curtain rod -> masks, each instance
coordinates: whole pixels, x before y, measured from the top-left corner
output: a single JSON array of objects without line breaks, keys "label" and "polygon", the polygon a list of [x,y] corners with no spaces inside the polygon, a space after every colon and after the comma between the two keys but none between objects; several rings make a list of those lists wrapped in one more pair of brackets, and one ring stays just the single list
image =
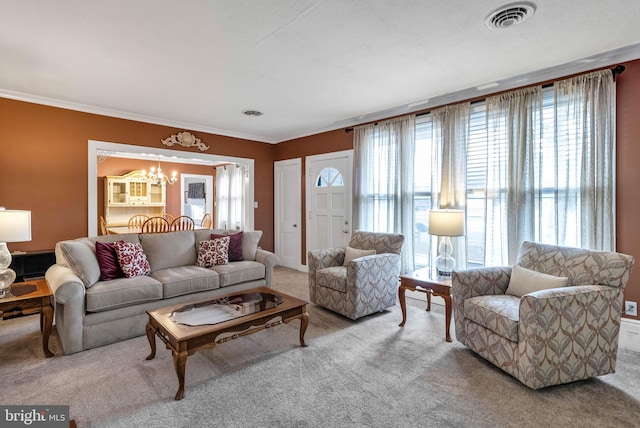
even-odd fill
[{"label": "curtain rod", "polygon": [[[611,69],[614,81],[616,80],[616,76],[623,73],[625,70],[625,66],[621,65],[618,65]],[[345,133],[349,133],[353,131],[353,127],[349,127],[344,129]],[[416,115],[416,117],[418,117],[429,113],[427,112],[423,113],[421,113]],[[545,85],[545,87],[554,85],[552,84],[548,84],[550,85]],[[374,126],[378,125],[377,121],[376,123],[375,121]],[[478,102],[483,100],[479,100],[475,102]]]}]

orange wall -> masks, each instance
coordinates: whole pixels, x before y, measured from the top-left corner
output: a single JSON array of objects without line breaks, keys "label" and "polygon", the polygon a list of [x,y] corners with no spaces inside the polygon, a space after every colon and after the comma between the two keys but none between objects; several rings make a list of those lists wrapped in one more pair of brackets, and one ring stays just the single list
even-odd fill
[{"label": "orange wall", "polygon": [[[617,140],[616,201],[617,251],[635,256],[636,265],[625,290],[625,300],[640,302],[640,222],[635,221],[640,212],[640,146],[640,90],[640,60],[624,63],[626,70],[616,78],[617,91],[616,124]],[[639,319],[640,317],[629,317]]]},{"label": "orange wall", "polygon": [[[88,140],[94,140],[161,148],[167,148],[159,141],[183,130],[169,127],[109,117],[0,98],[0,130],[2,130],[0,164],[0,204],[10,209],[27,209],[32,211],[32,241],[25,243],[9,243],[10,251],[42,250],[53,248],[58,241],[87,235],[88,225],[87,205],[88,201]],[[273,165],[276,150],[275,145],[199,132],[192,132],[211,148],[204,153],[255,159],[255,199],[260,205],[255,211],[254,227],[264,231],[260,246],[269,250],[273,250]],[[179,147],[175,150],[198,151],[193,148]]]}]

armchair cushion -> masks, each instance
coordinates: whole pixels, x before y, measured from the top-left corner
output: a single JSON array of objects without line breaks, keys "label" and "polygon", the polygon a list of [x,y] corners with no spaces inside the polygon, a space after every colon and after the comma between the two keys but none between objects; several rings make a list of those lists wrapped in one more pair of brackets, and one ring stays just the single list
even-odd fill
[{"label": "armchair cushion", "polygon": [[487,296],[479,296],[467,299],[464,305],[464,312],[465,318],[495,332],[501,336],[511,341],[518,342],[518,332],[519,310],[520,298],[512,295],[489,295]]},{"label": "armchair cushion", "polygon": [[346,266],[354,259],[370,255],[376,254],[376,249],[368,250],[353,248],[347,245],[345,252],[345,256],[343,265]]},{"label": "armchair cushion", "polygon": [[316,274],[316,281],[317,285],[327,287],[340,292],[346,292],[347,288],[347,266],[333,266],[335,267],[330,267],[319,270]]},{"label": "armchair cushion", "polygon": [[510,281],[506,293],[519,298],[526,294],[541,290],[568,286],[568,277],[560,277],[546,274],[515,265],[512,269]]}]

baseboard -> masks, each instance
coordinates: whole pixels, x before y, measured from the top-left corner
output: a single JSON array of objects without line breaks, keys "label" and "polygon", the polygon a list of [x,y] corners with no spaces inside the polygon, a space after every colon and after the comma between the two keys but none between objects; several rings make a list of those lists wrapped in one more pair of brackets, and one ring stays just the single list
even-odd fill
[{"label": "baseboard", "polygon": [[620,349],[632,352],[640,353],[640,321],[624,318],[622,318],[621,323],[619,337],[619,349]]}]

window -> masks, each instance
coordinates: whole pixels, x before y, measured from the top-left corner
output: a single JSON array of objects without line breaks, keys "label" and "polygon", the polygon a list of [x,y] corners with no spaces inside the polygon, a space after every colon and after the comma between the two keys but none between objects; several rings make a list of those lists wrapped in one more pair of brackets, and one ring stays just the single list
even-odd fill
[{"label": "window", "polygon": [[329,167],[322,170],[317,178],[316,183],[316,187],[328,187],[332,186],[339,187],[343,186],[343,178],[339,171],[333,167]]},{"label": "window", "polygon": [[[593,200],[607,199],[600,196],[610,191],[598,181],[584,177],[610,175],[611,160],[599,155],[590,157],[586,150],[609,150],[608,142],[594,149],[593,128],[604,134],[609,123],[602,119],[603,113],[590,111],[596,109],[595,102],[589,99],[589,95],[572,93],[565,96],[562,92],[552,86],[542,89],[542,108],[533,110],[531,138],[527,140],[526,149],[533,185],[524,189],[526,201],[531,201],[534,213],[527,221],[532,223],[532,239],[540,242],[572,246],[585,246],[585,229],[594,228]],[[506,123],[497,122],[487,113],[488,105],[484,101],[471,105],[466,153],[467,170],[459,172],[466,175],[466,238],[468,267],[499,264],[492,250],[500,246],[500,242],[492,239],[495,230],[507,230],[506,220],[516,214],[506,211],[504,201],[516,192],[507,185],[493,186],[508,180],[491,181],[494,175],[507,175],[512,162],[507,134],[511,131]],[[431,115],[427,114],[416,120],[415,176],[414,213],[415,220],[414,259],[417,266],[432,265],[437,252],[435,241],[426,230],[429,209],[437,208],[440,171],[428,160],[438,151],[433,148]],[[585,117],[592,120],[595,124],[583,122]],[[607,110],[601,105],[596,108]]]}]

